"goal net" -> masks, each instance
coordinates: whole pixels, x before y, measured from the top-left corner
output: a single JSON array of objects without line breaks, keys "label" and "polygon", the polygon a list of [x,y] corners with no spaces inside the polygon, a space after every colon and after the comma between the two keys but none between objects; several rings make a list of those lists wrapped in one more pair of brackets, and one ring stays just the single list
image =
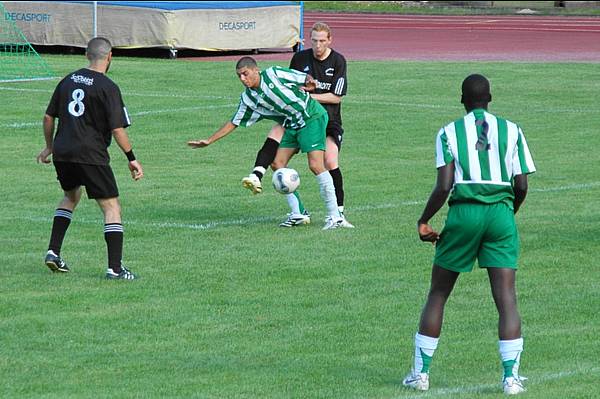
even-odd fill
[{"label": "goal net", "polygon": [[22,31],[10,17],[2,3],[0,1],[0,82],[7,82],[51,79],[55,77],[49,66],[40,56],[31,45],[25,36]]}]

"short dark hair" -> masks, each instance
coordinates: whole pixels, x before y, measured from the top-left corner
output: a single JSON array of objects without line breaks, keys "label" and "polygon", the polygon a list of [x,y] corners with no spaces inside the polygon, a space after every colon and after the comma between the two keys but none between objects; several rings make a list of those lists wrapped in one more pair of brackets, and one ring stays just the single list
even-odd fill
[{"label": "short dark hair", "polygon": [[461,102],[464,104],[484,104],[486,105],[491,101],[490,84],[488,80],[485,76],[478,74],[471,74],[462,82],[462,95]]},{"label": "short dark hair", "polygon": [[258,67],[256,60],[254,58],[247,56],[243,56],[245,57],[240,58],[236,64],[236,70],[242,69],[242,68],[246,67],[251,68],[253,69]]},{"label": "short dark hair", "polygon": [[86,55],[89,61],[97,61],[105,59],[111,51],[112,47],[111,42],[107,39],[103,37],[95,37],[88,42],[86,51]]}]

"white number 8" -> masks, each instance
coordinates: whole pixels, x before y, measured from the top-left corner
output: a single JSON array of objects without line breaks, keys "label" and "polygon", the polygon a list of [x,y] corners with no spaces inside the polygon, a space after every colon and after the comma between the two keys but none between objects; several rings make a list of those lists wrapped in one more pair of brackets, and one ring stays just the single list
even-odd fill
[{"label": "white number 8", "polygon": [[76,117],[80,117],[84,113],[85,109],[85,105],[82,101],[86,93],[81,89],[75,89],[72,94],[73,101],[68,104],[68,110],[70,114]]}]

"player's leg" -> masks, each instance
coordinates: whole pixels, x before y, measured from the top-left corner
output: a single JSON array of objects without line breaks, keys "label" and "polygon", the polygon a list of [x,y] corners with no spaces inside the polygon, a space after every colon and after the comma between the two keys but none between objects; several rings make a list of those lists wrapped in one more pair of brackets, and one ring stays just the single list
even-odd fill
[{"label": "player's leg", "polygon": [[337,207],[337,200],[332,177],[325,167],[324,162],[324,150],[315,150],[307,153],[309,169],[315,174],[319,187],[320,195],[325,204],[327,215],[325,225],[323,229],[331,229],[341,227],[343,220]]},{"label": "player's leg", "polygon": [[488,272],[492,293],[499,315],[498,331],[499,339],[499,349],[504,373],[503,378],[503,389],[505,393],[514,394],[525,391],[519,372],[520,360],[523,349],[523,339],[521,333],[521,321],[517,306],[515,283],[516,270],[508,268],[495,268],[489,267]]},{"label": "player's leg", "polygon": [[439,340],[443,319],[445,305],[455,285],[460,273],[471,271],[477,256],[483,231],[480,227],[481,219],[486,212],[479,206],[473,206],[469,204],[457,204],[450,207],[445,225],[440,235],[440,239],[436,244],[436,248],[432,271],[430,289],[426,303],[422,311],[418,332],[415,336],[415,354],[413,370],[404,380],[404,385],[416,389],[425,390],[429,388],[429,378],[428,374],[431,361]]},{"label": "player's leg", "polygon": [[[285,195],[287,201],[290,208],[290,213],[288,213],[287,218],[278,226],[283,227],[293,227],[311,223],[310,222],[310,215],[306,212],[297,192]],[[272,164],[273,170],[276,170],[282,168],[287,167],[289,161],[297,152],[297,148],[293,147],[284,147],[280,146],[278,150],[275,158]],[[283,146],[294,144],[286,140],[283,144]]]},{"label": "player's leg", "polygon": [[54,164],[57,176],[64,194],[55,211],[53,221],[50,240],[45,258],[45,263],[48,268],[55,272],[68,272],[69,268],[60,255],[61,250],[64,238],[72,220],[72,215],[81,197],[81,184],[78,171],[79,165],[70,163],[54,161]]},{"label": "player's leg", "polygon": [[517,301],[515,284],[517,263],[519,248],[519,239],[513,210],[503,202],[488,206],[488,226],[486,230],[485,239],[482,243],[479,255],[479,265],[487,268],[492,294],[497,308],[499,319],[498,323],[499,349],[503,371],[503,391],[508,394],[517,394],[525,391],[519,371],[523,341],[521,333],[521,321],[517,306]]},{"label": "player's leg", "polygon": [[250,175],[242,179],[242,185],[253,192],[253,194],[258,194],[262,192],[262,184],[261,182],[267,168],[273,163],[280,143],[284,134],[285,130],[281,125],[278,124],[273,126],[260,150],[258,151],[253,170]]},{"label": "player's leg", "polygon": [[68,272],[69,268],[60,255],[63,241],[72,219],[72,215],[81,197],[81,188],[78,186],[70,190],[64,192],[64,197],[59,203],[55,211],[52,227],[50,240],[45,260],[46,266],[56,272]]},{"label": "player's leg", "polygon": [[443,320],[443,315],[446,302],[452,291],[459,276],[458,272],[453,271],[446,269],[434,264],[432,269],[430,289],[426,303],[422,311],[420,320],[419,329],[414,339],[415,353],[412,371],[407,375],[403,381],[403,385],[418,390],[429,390],[429,369],[434,353],[437,348]]},{"label": "player's leg", "polygon": [[297,136],[298,146],[303,152],[307,153],[308,164],[309,168],[317,178],[319,186],[320,195],[325,204],[327,216],[323,230],[339,228],[343,220],[337,207],[337,200],[332,177],[325,167],[325,153],[326,145],[325,132],[328,120],[327,113],[309,121],[304,128],[298,130]]},{"label": "player's leg", "polygon": [[345,219],[344,212],[344,200],[345,194],[344,190],[342,173],[339,167],[339,151],[341,148],[342,135],[335,132],[326,136],[325,168],[328,170],[333,180],[339,212],[343,219],[342,227],[353,228],[354,226]]},{"label": "player's leg", "polygon": [[122,258],[124,235],[124,231],[121,218],[121,207],[118,198],[119,194],[118,189],[114,175],[110,166],[87,165],[84,169],[86,173],[86,188],[89,198],[95,199],[102,211],[104,216],[104,236],[107,249],[108,265],[106,273],[106,277],[110,279],[119,279],[132,280],[137,277],[122,265]]}]

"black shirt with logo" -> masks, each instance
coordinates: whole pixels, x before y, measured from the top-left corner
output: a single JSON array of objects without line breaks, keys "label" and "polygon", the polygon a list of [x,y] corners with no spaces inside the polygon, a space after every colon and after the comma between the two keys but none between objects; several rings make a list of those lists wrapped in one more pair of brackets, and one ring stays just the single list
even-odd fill
[{"label": "black shirt with logo", "polygon": [[112,135],[111,130],[118,128],[127,128],[130,124],[130,119],[122,99],[121,93],[117,85],[103,74],[89,69],[84,68],[65,76],[57,86],[47,107],[46,114],[59,119],[58,126],[53,145],[53,159],[57,161],[99,165],[108,165],[110,160],[107,148],[111,144]]},{"label": "black shirt with logo", "polygon": [[[299,52],[294,55],[290,63],[290,68],[309,74],[317,80],[317,87],[314,93],[320,94],[329,92],[339,96],[345,95],[347,91],[346,64],[345,58],[339,53],[332,49],[328,57],[322,61],[315,58],[312,49],[308,49]],[[341,104],[322,104],[328,112],[329,120],[327,129],[337,134],[343,132],[341,114]]]}]

